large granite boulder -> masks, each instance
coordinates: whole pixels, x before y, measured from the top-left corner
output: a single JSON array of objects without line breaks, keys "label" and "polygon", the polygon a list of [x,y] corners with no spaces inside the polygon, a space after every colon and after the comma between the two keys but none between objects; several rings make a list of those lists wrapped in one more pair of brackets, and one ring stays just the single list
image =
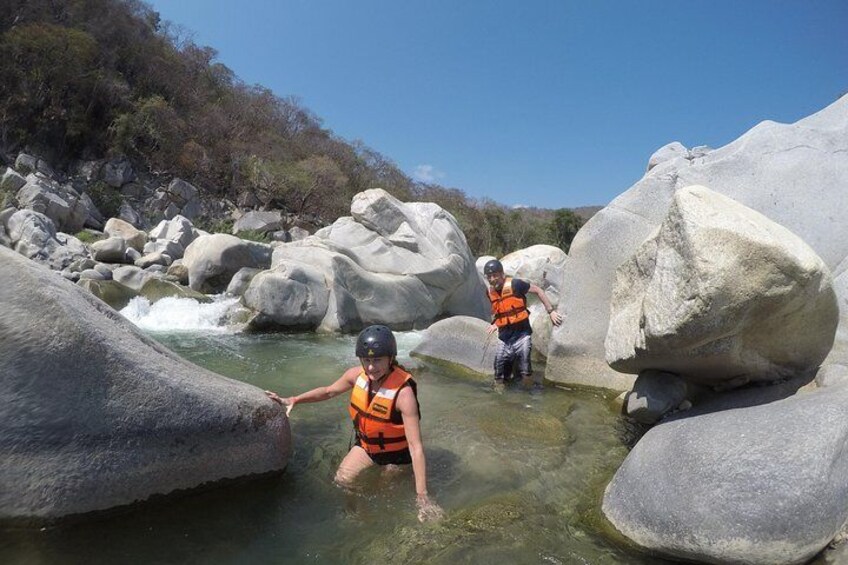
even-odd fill
[{"label": "large granite boulder", "polygon": [[256,388],[215,374],[187,362],[149,338],[105,304],[63,278],[6,249],[0,247],[0,384],[0,520],[44,521],[128,504],[155,496],[227,479],[282,470],[288,462],[291,444],[289,423],[281,409]]},{"label": "large granite boulder", "polygon": [[649,430],[634,447],[605,491],[602,510],[618,531],[645,548],[669,556],[698,562],[759,564],[768,565],[804,563],[830,543],[848,520],[848,397],[848,387],[837,386],[795,396],[768,404],[703,413],[689,417],[675,416]]},{"label": "large granite boulder", "polygon": [[[280,276],[256,276],[244,296],[245,303],[259,313],[257,323],[315,328],[325,331],[354,331],[371,323],[383,323],[398,329],[426,326],[439,317],[447,315],[470,315],[486,319],[489,306],[464,236],[454,218],[434,203],[403,203],[381,189],[371,189],[354,196],[350,217],[341,218],[332,225],[301,241],[279,244],[274,251],[271,268]],[[300,300],[289,297],[283,309],[276,297],[287,291],[284,278],[292,278],[291,289],[297,289]],[[274,285],[274,291],[264,291],[258,287],[264,284]],[[301,313],[308,313],[309,322],[304,324]]]},{"label": "large granite boulder", "polygon": [[325,284],[322,271],[306,263],[290,261],[276,269],[263,271],[253,277],[243,295],[244,304],[258,313],[252,324],[257,329],[269,329],[279,326],[294,329],[313,329],[319,326],[329,307],[330,292]]},{"label": "large granite boulder", "polygon": [[114,188],[119,189],[126,184],[132,181],[136,178],[132,165],[128,159],[126,157],[110,160],[103,164],[99,171],[100,177],[105,183]]},{"label": "large granite boulder", "polygon": [[7,167],[0,180],[0,192],[16,193],[27,183],[26,178],[21,175],[12,168]]},{"label": "large granite boulder", "polygon": [[535,245],[510,253],[501,259],[506,274],[526,280],[542,288],[555,306],[559,303],[559,298],[568,263],[568,256],[562,249],[549,245]]},{"label": "large granite boulder", "polygon": [[244,267],[235,274],[228,285],[226,291],[227,294],[235,296],[243,296],[253,278],[258,274],[263,271],[259,269],[247,267]]},{"label": "large granite boulder", "polygon": [[267,269],[271,262],[271,248],[267,245],[243,240],[229,234],[212,234],[198,237],[186,249],[182,262],[188,271],[189,285],[193,290],[208,293],[224,292],[233,277],[241,268],[246,267]]},{"label": "large granite boulder", "polygon": [[30,210],[17,210],[6,221],[6,228],[12,248],[20,254],[28,258],[43,264],[54,270],[62,270],[69,266],[76,261],[87,259],[89,254],[84,244],[77,238],[57,231],[52,221],[46,215]]},{"label": "large granite boulder", "polygon": [[125,262],[127,247],[128,249],[127,241],[121,237],[115,236],[94,242],[91,246],[92,257],[96,261],[114,263],[121,263]]},{"label": "large granite boulder", "polygon": [[455,316],[436,322],[424,331],[421,340],[409,353],[413,356],[450,363],[490,378],[493,373],[494,358],[497,347],[497,334],[487,334],[488,322],[468,316]]},{"label": "large granite boulder", "polygon": [[839,312],[829,269],[810,247],[782,226],[727,197],[698,185],[676,191],[668,214],[655,236],[643,243],[634,256],[619,267],[613,289],[609,329],[606,339],[606,360],[615,370],[636,374],[647,369],[660,369],[703,384],[720,385],[730,382],[782,380],[817,368],[827,355],[833,343]]},{"label": "large granite boulder", "polygon": [[76,233],[82,229],[89,215],[87,204],[78,192],[69,186],[63,186],[32,173],[26,177],[26,184],[18,190],[17,197],[20,208],[30,209],[43,214],[50,218],[56,226],[58,231],[69,233]]},{"label": "large granite boulder", "polygon": [[[682,157],[670,159],[655,166],[634,186],[592,217],[576,235],[569,252],[569,263],[559,308],[567,314],[566,323],[554,330],[548,359],[546,379],[628,391],[633,382],[632,376],[617,373],[607,366],[604,357],[604,339],[607,333],[615,269],[633,256],[640,245],[655,232],[666,216],[675,191],[690,185],[705,185],[764,215],[799,236],[822,258],[833,274],[835,291],[842,304],[848,295],[848,225],[840,211],[848,209],[848,95],[819,112],[792,125],[763,122],[732,143],[692,159]],[[848,326],[848,308],[843,308],[834,349],[834,362],[848,361],[848,348],[842,345],[848,337],[842,329]]]},{"label": "large granite boulder", "polygon": [[189,219],[180,215],[178,215],[169,220],[163,220],[153,229],[149,233],[150,240],[144,250],[146,253],[159,252],[167,253],[173,259],[181,258],[188,247],[199,235]]},{"label": "large granite boulder", "polygon": [[265,233],[274,232],[283,228],[284,222],[282,215],[279,211],[250,211],[241,216],[235,223],[232,229],[232,234],[237,235],[242,232],[253,231],[251,232]]},{"label": "large granite boulder", "polygon": [[118,218],[111,218],[105,223],[104,232],[108,237],[119,237],[125,240],[126,244],[140,252],[143,249],[148,237],[146,232],[137,229],[130,223]]},{"label": "large granite boulder", "polygon": [[167,220],[172,219],[179,215],[189,219],[195,218],[201,212],[200,192],[195,186],[179,178],[175,178],[165,187],[161,187],[146,202],[146,208]]}]

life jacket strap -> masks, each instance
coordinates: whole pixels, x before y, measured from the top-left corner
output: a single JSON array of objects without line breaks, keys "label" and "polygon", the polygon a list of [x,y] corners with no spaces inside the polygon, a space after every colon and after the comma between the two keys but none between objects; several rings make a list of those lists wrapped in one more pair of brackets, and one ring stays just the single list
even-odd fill
[{"label": "life jacket strap", "polygon": [[527,309],[525,308],[513,308],[511,310],[495,314],[495,319],[501,319],[506,317],[510,317],[523,312]]},{"label": "life jacket strap", "polygon": [[405,436],[390,438],[384,437],[383,433],[380,433],[378,437],[368,437],[360,433],[357,433],[358,437],[365,443],[371,445],[378,445],[383,449],[386,444],[390,444],[397,443],[406,442],[407,440]]}]

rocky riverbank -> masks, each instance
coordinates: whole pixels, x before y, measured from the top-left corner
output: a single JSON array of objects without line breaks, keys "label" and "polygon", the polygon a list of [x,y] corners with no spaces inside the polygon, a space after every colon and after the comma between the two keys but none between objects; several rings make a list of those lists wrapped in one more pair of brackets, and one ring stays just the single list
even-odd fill
[{"label": "rocky riverbank", "polygon": [[[652,156],[646,176],[587,223],[575,239],[570,256],[540,245],[503,258],[508,272],[546,288],[566,322],[553,330],[530,304],[537,354],[547,355],[547,381],[620,390],[624,415],[650,427],[606,488],[602,512],[617,530],[646,549],[671,557],[706,562],[802,563],[840,536],[847,520],[848,432],[844,398],[848,368],[846,329],[848,227],[841,214],[848,206],[848,96],[792,126],[765,122],[725,147],[714,150],[671,144]],[[183,384],[134,389],[144,362],[123,351],[131,341],[139,352],[155,347],[129,331],[114,313],[70,283],[74,282],[117,307],[133,296],[195,295],[222,291],[240,297],[241,320],[253,329],[302,329],[346,333],[371,323],[428,329],[416,353],[487,374],[494,348],[486,342],[487,303],[478,267],[486,258],[474,259],[454,218],[433,204],[403,203],[376,188],[354,196],[350,215],[311,235],[290,232],[271,244],[200,231],[180,212],[192,213],[191,198],[176,188],[181,203],[157,208],[165,217],[149,232],[120,217],[103,221],[103,240],[89,245],[69,234],[97,215],[43,171],[23,175],[8,170],[2,182],[17,184],[16,200],[30,207],[0,211],[0,242],[18,252],[0,249],[3,302],[11,313],[2,317],[4,366],[21,398],[4,422],[32,421],[38,440],[11,439],[6,477],[17,480],[30,454],[48,454],[44,468],[23,491],[34,492],[58,460],[54,430],[69,423],[94,432],[81,448],[112,449],[109,442],[129,437],[162,437],[180,447],[188,436],[210,451],[221,447],[200,432],[126,426],[139,421],[134,412],[101,412],[142,394],[142,407],[157,405],[150,396]],[[251,420],[259,454],[271,445],[265,433],[285,423],[254,390],[243,390],[245,404],[220,407],[211,392],[213,421],[197,420],[198,429]],[[55,507],[30,494],[0,502],[8,516],[57,516],[86,509]],[[57,380],[66,388],[52,403],[74,398],[76,419],[43,417],[39,394]],[[212,459],[201,457],[189,482],[284,466],[266,457],[258,469],[216,469]],[[166,484],[150,491],[122,487],[132,474],[119,467],[113,484],[128,495],[96,503],[93,509],[182,486]],[[276,218],[256,215],[247,224],[268,233],[283,226]],[[120,358],[120,379],[104,369],[91,372],[81,354],[93,356],[95,368]],[[179,360],[158,349],[160,373]],[[26,377],[37,373],[41,388],[27,389]],[[61,321],[52,331],[29,320]],[[166,475],[170,458],[155,457]],[[175,393],[176,409],[188,402]]]}]

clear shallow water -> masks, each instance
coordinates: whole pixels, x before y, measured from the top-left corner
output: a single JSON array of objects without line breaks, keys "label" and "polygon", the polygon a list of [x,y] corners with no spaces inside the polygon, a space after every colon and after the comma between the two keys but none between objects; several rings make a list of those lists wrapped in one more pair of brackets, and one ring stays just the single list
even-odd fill
[{"label": "clear shallow water", "polygon": [[[604,526],[598,509],[603,488],[628,452],[622,441],[627,432],[601,395],[550,388],[538,399],[518,390],[499,395],[488,392],[483,381],[407,357],[419,334],[400,333],[401,360],[418,380],[430,492],[448,514],[441,523],[421,525],[416,520],[412,475],[409,469],[388,477],[375,468],[364,476],[352,493],[333,486],[332,477],[351,440],[351,426],[346,413],[346,398],[295,407],[291,417],[295,451],[285,474],[149,503],[94,521],[37,531],[0,531],[0,563],[369,563],[385,561],[419,563],[665,563],[599,533]],[[191,361],[228,376],[289,396],[331,382],[353,363],[353,337],[280,334],[257,336],[203,332],[175,332],[150,334]]]}]

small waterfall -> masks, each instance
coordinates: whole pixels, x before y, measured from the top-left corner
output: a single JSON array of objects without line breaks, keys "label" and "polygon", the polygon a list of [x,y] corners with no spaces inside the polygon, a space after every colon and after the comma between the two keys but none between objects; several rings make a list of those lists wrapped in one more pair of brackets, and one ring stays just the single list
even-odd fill
[{"label": "small waterfall", "polygon": [[143,330],[158,332],[212,332],[227,333],[232,330],[225,324],[225,315],[228,309],[238,302],[238,298],[221,296],[214,298],[212,303],[201,303],[193,299],[172,297],[163,298],[152,304],[146,297],[134,297],[120,313],[127,319]]},{"label": "small waterfall", "polygon": [[411,330],[409,331],[397,331],[393,332],[396,338],[398,350],[398,357],[405,358],[409,358],[409,352],[419,344],[423,336],[423,331],[419,330]]}]

